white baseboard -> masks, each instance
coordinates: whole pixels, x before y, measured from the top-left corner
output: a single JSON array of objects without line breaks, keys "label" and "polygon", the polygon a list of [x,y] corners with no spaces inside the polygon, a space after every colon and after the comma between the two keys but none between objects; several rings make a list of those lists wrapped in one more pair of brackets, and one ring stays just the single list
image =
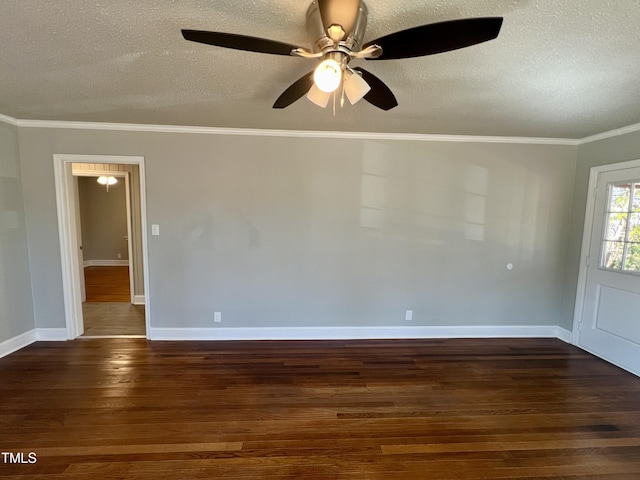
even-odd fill
[{"label": "white baseboard", "polygon": [[[365,339],[475,338],[558,338],[570,344],[571,332],[558,326],[474,326],[430,327],[420,326],[418,327],[291,327],[255,328],[150,328],[148,339],[153,340],[332,340]],[[0,359],[36,341],[68,341],[67,328],[36,328],[0,343]]]},{"label": "white baseboard", "polygon": [[145,296],[143,295],[134,295],[134,299],[133,304],[136,305],[145,305]]},{"label": "white baseboard", "polygon": [[4,357],[37,341],[66,341],[68,338],[66,328],[35,328],[0,343],[0,358]]},{"label": "white baseboard", "polygon": [[36,328],[36,341],[64,341],[68,340],[68,333],[66,328]]},{"label": "white baseboard", "polygon": [[36,329],[31,330],[11,338],[0,343],[0,358],[1,358],[29,345],[37,340],[36,333]]},{"label": "white baseboard", "polygon": [[570,339],[571,333],[559,327],[542,325],[544,326],[437,326],[391,327],[380,326],[374,327],[285,327],[263,328],[157,328],[151,327],[147,337],[151,340],[336,340],[359,339],[401,339],[456,338],[515,338],[519,337],[542,338],[551,338]]},{"label": "white baseboard", "polygon": [[129,260],[88,260],[83,261],[83,267],[98,266],[129,266]]},{"label": "white baseboard", "polygon": [[556,332],[556,338],[557,338],[567,343],[571,344],[572,342],[572,332],[561,327],[557,326],[556,328],[555,326]]}]

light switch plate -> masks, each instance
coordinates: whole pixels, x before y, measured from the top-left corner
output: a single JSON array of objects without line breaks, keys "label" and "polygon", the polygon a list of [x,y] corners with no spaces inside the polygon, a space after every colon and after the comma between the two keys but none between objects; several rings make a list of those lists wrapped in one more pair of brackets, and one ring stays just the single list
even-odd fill
[{"label": "light switch plate", "polygon": [[151,232],[153,236],[158,236],[159,234],[159,224],[152,224],[151,227],[152,227],[151,230],[153,232]]}]

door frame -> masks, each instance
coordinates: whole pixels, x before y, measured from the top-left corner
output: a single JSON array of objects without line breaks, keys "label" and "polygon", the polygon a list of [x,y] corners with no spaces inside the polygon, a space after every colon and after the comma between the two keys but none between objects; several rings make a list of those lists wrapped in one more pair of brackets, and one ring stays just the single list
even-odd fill
[{"label": "door frame", "polygon": [[[82,314],[82,302],[80,288],[80,267],[77,254],[79,246],[77,240],[77,224],[75,212],[75,194],[73,184],[72,163],[121,164],[137,165],[139,169],[140,212],[141,216],[142,234],[143,284],[145,296],[145,319],[146,337],[150,339],[151,311],[151,299],[149,293],[149,282],[146,202],[145,165],[143,156],[93,155],[72,154],[53,154],[56,201],[60,247],[65,321],[68,339],[74,339],[83,334],[84,330]],[[129,232],[129,243],[132,237]]]},{"label": "door frame", "polygon": [[[586,289],[589,255],[594,218],[597,206],[596,203],[597,185],[599,178],[602,173],[640,167],[640,160],[634,160],[617,163],[607,164],[590,168],[584,223],[579,268],[578,280],[574,313],[571,343],[579,347],[580,330],[582,326],[584,305],[586,293]],[[593,259],[593,261],[598,261],[598,259]]]},{"label": "door frame", "polygon": [[77,169],[71,173],[75,177],[92,177],[97,178],[104,175],[116,177],[125,179],[125,197],[127,228],[127,240],[130,293],[130,303],[136,304],[135,300],[134,279],[135,264],[132,257],[132,228],[130,188],[130,177],[129,172],[124,171],[108,170],[101,171]]}]

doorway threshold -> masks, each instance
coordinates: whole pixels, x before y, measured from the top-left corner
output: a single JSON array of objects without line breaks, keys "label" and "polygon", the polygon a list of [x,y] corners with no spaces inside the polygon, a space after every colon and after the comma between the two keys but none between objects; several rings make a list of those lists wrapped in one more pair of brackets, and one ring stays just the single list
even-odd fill
[{"label": "doorway threshold", "polygon": [[148,338],[144,335],[86,335],[88,336],[83,335],[76,338],[77,339],[97,339],[118,338],[138,338],[144,339]]}]

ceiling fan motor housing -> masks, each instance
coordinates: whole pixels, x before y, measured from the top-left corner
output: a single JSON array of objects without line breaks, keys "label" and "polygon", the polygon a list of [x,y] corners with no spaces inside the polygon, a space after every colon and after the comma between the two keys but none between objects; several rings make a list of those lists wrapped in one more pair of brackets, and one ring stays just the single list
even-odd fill
[{"label": "ceiling fan motor housing", "polygon": [[[367,22],[368,9],[362,0],[353,0],[349,1],[339,0],[323,0],[321,6],[317,0],[313,0],[307,12],[307,29],[309,37],[313,43],[313,51],[317,53],[322,52],[325,58],[336,57],[335,52],[341,52],[347,61],[350,52],[356,52],[361,49]],[[329,28],[335,25],[340,26],[344,32],[344,36],[337,43],[329,37]]]}]

